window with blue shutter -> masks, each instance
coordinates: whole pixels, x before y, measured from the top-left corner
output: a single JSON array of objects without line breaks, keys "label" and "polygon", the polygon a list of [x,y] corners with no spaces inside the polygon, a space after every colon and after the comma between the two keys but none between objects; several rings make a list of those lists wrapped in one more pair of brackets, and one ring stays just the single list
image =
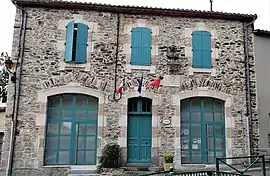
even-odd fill
[{"label": "window with blue shutter", "polygon": [[72,21],[66,25],[66,37],[65,58],[65,62],[72,62],[72,61],[76,63],[84,63],[86,62],[87,52],[87,48],[88,30],[88,26],[84,24],[80,23],[74,23],[74,21]]},{"label": "window with blue shutter", "polygon": [[192,34],[192,46],[193,56],[193,60],[192,64],[193,68],[212,68],[211,53],[211,36],[210,32],[206,31],[194,31]]},{"label": "window with blue shutter", "polygon": [[141,27],[137,27],[132,29],[132,33],[131,50],[131,64],[134,65],[150,66],[151,64],[151,31],[149,28]]}]

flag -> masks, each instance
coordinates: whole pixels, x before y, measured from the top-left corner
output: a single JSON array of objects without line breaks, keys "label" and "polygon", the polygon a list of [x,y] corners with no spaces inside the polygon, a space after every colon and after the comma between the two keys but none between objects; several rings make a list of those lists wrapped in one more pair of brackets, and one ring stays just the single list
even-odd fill
[{"label": "flag", "polygon": [[143,80],[143,77],[142,75],[140,81],[138,78],[138,91],[140,95],[141,93]]},{"label": "flag", "polygon": [[163,78],[164,77],[159,76],[161,77],[159,77],[147,85],[147,89],[149,87],[159,87],[160,85],[160,83]]},{"label": "flag", "polygon": [[125,84],[125,83],[124,79],[123,79],[119,87],[116,92],[116,94],[117,96],[120,92],[121,94],[124,88]]}]

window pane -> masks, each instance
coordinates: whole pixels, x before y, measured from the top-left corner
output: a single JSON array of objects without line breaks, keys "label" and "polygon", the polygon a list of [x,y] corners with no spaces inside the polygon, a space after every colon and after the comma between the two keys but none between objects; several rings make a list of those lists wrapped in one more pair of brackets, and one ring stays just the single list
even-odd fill
[{"label": "window pane", "polygon": [[226,135],[225,134],[224,126],[215,126],[215,136],[221,137]]},{"label": "window pane", "polygon": [[77,110],[76,113],[76,119],[79,120],[85,120],[86,119],[87,111],[85,110]]},{"label": "window pane", "polygon": [[189,100],[182,100],[181,103],[181,111],[189,111]]},{"label": "window pane", "polygon": [[79,130],[78,128],[79,135],[85,135],[86,133],[86,125],[84,124],[79,124],[78,126]]},{"label": "window pane", "polygon": [[214,152],[213,151],[209,151],[208,154],[208,163],[215,163],[215,159]]},{"label": "window pane", "polygon": [[213,122],[213,113],[211,112],[205,112],[204,115],[204,120],[207,121]]},{"label": "window pane", "polygon": [[188,136],[189,134],[189,124],[181,124],[181,136]]},{"label": "window pane", "polygon": [[79,136],[78,139],[78,149],[85,149],[85,136]]},{"label": "window pane", "polygon": [[87,120],[97,120],[98,114],[98,112],[94,110],[90,110],[92,111],[88,111]]},{"label": "window pane", "polygon": [[86,103],[87,97],[84,95],[76,95],[76,108],[85,108],[86,107]]},{"label": "window pane", "polygon": [[214,113],[215,119],[216,122],[223,121],[224,121],[224,118],[223,113]]},{"label": "window pane", "polygon": [[211,111],[212,109],[212,101],[213,103],[212,99],[206,98],[204,98],[204,109],[207,110]]},{"label": "window pane", "polygon": [[45,160],[45,164],[49,165],[56,164],[57,164],[56,161],[56,153],[57,155],[56,151],[52,151],[48,150],[46,151]]},{"label": "window pane", "polygon": [[186,150],[189,149],[189,138],[187,137],[181,137],[181,148],[182,150]]},{"label": "window pane", "polygon": [[73,95],[69,94],[65,95],[63,95],[62,98],[62,107],[65,108],[71,108],[73,105]]},{"label": "window pane", "polygon": [[200,98],[192,98],[191,101],[191,110],[199,110],[201,107],[200,102],[201,104],[201,102]]},{"label": "window pane", "polygon": [[49,100],[49,107],[54,108],[59,108],[60,106],[60,96],[52,96],[54,97],[50,97]]},{"label": "window pane", "polygon": [[214,106],[215,110],[222,110],[223,108],[223,103],[224,102],[220,101],[215,100],[214,102]]},{"label": "window pane", "polygon": [[201,150],[201,137],[193,137],[192,140],[191,148],[194,150]]},{"label": "window pane", "polygon": [[216,156],[217,158],[221,158],[225,157],[225,152],[216,152]]},{"label": "window pane", "polygon": [[192,151],[192,156],[191,157],[192,163],[201,163],[201,151]]},{"label": "window pane", "polygon": [[138,99],[132,98],[134,99],[129,99],[128,104],[128,111],[131,112],[136,112],[138,108],[137,107],[137,101],[136,100]]},{"label": "window pane", "polygon": [[96,135],[96,124],[87,124],[87,135]]},{"label": "window pane", "polygon": [[95,149],[96,147],[96,140],[95,136],[87,136],[86,141],[86,148],[89,149]]},{"label": "window pane", "polygon": [[78,151],[77,154],[77,164],[85,164],[84,159],[84,157],[85,151]]},{"label": "window pane", "polygon": [[62,113],[62,119],[65,120],[71,120],[73,115],[73,111],[71,110],[63,110]]},{"label": "window pane", "polygon": [[220,138],[216,138],[215,141],[215,145],[216,149],[225,149],[225,143],[224,139]]},{"label": "window pane", "polygon": [[189,121],[189,112],[181,112],[181,121]]},{"label": "window pane", "polygon": [[189,151],[181,151],[181,162],[185,164],[189,164],[190,162],[190,156]]},{"label": "window pane", "polygon": [[195,112],[197,113],[191,113],[191,120],[194,121],[200,121],[201,119],[201,113],[199,112]]},{"label": "window pane", "polygon": [[151,112],[151,101],[150,101],[146,99],[145,99],[143,100],[142,101],[142,112]]},{"label": "window pane", "polygon": [[88,99],[88,107],[92,109],[98,109],[98,99],[94,97],[89,96]]},{"label": "window pane", "polygon": [[212,138],[207,138],[208,145],[207,143],[208,150],[214,150],[214,139]]},{"label": "window pane", "polygon": [[57,110],[49,109],[48,112],[49,110],[48,119],[49,120],[55,120],[60,118],[60,116],[61,110]]},{"label": "window pane", "polygon": [[58,136],[47,136],[46,140],[47,140],[46,144],[46,148],[49,149],[56,149],[57,148],[58,140]]},{"label": "window pane", "polygon": [[57,123],[48,123],[47,130],[47,134],[58,134],[58,130],[59,124]]},{"label": "window pane", "polygon": [[59,147],[60,151],[62,149],[70,149],[70,145],[71,137],[69,136],[59,136],[60,138]]},{"label": "window pane", "polygon": [[72,124],[71,122],[61,122],[60,127],[60,134],[69,134],[70,136],[71,132]]},{"label": "window pane", "polygon": [[190,129],[192,136],[201,136],[201,124],[191,124],[191,131]]},{"label": "window pane", "polygon": [[59,155],[58,164],[65,164],[63,165],[68,164],[70,163],[70,159],[69,158],[70,154],[69,151],[59,151]]},{"label": "window pane", "polygon": [[207,136],[210,137],[214,136],[214,132],[213,127],[214,126],[206,125],[207,129],[206,128],[207,132]]},{"label": "window pane", "polygon": [[86,163],[89,164],[97,164],[95,163],[96,155],[95,151],[86,151]]}]

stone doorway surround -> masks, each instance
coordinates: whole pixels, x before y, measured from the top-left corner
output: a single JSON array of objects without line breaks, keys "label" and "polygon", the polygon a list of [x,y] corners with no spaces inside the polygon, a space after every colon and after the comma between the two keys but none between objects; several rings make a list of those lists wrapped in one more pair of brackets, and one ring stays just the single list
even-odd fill
[{"label": "stone doorway surround", "polygon": [[[40,108],[39,107],[39,112],[36,117],[36,126],[38,129],[37,145],[38,147],[36,150],[40,153],[38,158],[36,159],[44,165],[44,160],[43,162],[44,154],[45,141],[46,121],[47,115],[46,113],[47,109],[48,97],[51,96],[61,94],[71,93],[82,94],[92,96],[98,98],[98,125],[97,136],[98,134],[97,141],[97,153],[96,166],[94,166],[95,168],[98,164],[98,158],[101,154],[102,144],[102,128],[104,125],[104,106],[106,99],[106,95],[100,91],[86,87],[81,86],[79,83],[70,83],[66,85],[58,87],[54,87],[39,91],[38,94],[38,101]],[[55,166],[55,167],[59,167],[59,165]],[[49,167],[53,167],[54,166],[47,166]]]},{"label": "stone doorway surround", "polygon": [[[208,87],[199,87],[195,89],[190,91],[185,91],[181,92],[178,94],[173,96],[173,103],[175,107],[175,111],[174,116],[172,119],[172,124],[179,130],[176,130],[175,141],[174,146],[175,144],[175,167],[176,169],[180,169],[182,168],[181,163],[181,135],[180,137],[181,118],[180,114],[181,100],[188,98],[197,97],[209,97],[218,99],[224,101],[225,120],[226,152],[226,157],[232,157],[233,143],[233,138],[232,134],[234,126],[235,125],[231,113],[233,102],[233,97],[230,95],[217,91],[209,90]],[[228,163],[232,162],[228,159]]]},{"label": "stone doorway surround", "polygon": [[160,140],[157,133],[158,132],[159,124],[159,118],[157,114],[157,107],[160,101],[160,95],[150,92],[143,90],[141,95],[137,93],[139,92],[135,91],[127,92],[124,96],[123,94],[121,101],[120,100],[121,106],[121,115],[119,121],[119,126],[121,129],[121,135],[118,139],[118,144],[120,145],[121,149],[121,157],[122,155],[121,161],[121,165],[125,166],[127,163],[127,122],[128,114],[127,116],[128,110],[128,100],[129,98],[140,97],[148,98],[152,100],[152,139],[151,160],[152,164],[158,165],[158,148],[160,145]]}]

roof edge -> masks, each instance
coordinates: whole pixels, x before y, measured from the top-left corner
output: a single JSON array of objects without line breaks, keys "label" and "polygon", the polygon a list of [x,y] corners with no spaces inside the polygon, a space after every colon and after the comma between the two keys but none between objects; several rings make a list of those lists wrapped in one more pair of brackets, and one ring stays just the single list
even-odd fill
[{"label": "roof edge", "polygon": [[246,14],[230,13],[219,12],[203,11],[195,10],[179,9],[157,8],[152,7],[132,6],[113,5],[109,4],[86,3],[80,2],[74,2],[58,0],[49,0],[51,1],[45,0],[34,1],[28,0],[12,0],[13,4],[23,7],[37,7],[46,8],[67,9],[90,10],[96,11],[100,11],[116,13],[136,14],[157,15],[171,16],[188,17],[193,17],[193,18],[197,17],[217,19],[234,20],[249,22],[251,22],[257,19],[257,14],[251,15]]},{"label": "roof edge", "polygon": [[270,37],[270,31],[266,30],[257,29],[253,31],[254,34],[258,36],[261,36]]}]

